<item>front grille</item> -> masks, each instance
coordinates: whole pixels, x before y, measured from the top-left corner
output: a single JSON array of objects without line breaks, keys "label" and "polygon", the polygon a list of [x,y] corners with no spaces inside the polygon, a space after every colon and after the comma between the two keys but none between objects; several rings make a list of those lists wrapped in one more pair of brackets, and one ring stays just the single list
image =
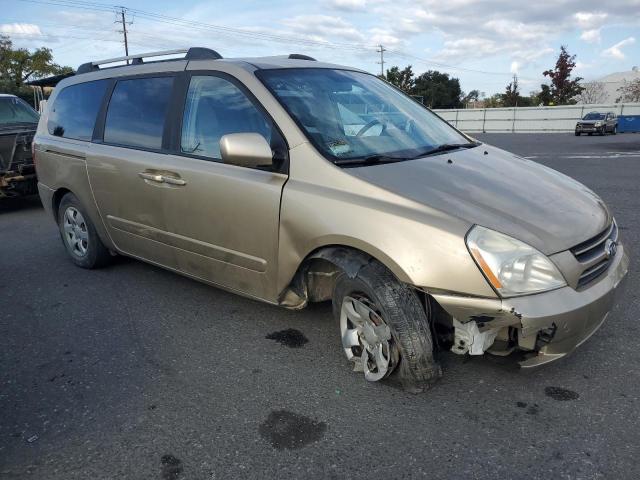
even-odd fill
[{"label": "front grille", "polygon": [[577,288],[583,288],[607,271],[613,256],[609,256],[605,249],[608,239],[617,243],[618,235],[618,228],[614,220],[609,227],[594,237],[572,248],[571,251],[578,262],[580,262],[584,267],[577,284]]}]

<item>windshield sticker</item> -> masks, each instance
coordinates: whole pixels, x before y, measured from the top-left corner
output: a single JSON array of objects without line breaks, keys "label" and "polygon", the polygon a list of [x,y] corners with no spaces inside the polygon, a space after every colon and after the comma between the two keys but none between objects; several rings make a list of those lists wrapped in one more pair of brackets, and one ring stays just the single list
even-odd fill
[{"label": "windshield sticker", "polygon": [[346,141],[342,140],[336,140],[338,141],[328,142],[328,146],[331,151],[333,155],[338,156],[344,155],[350,152],[350,146]]}]

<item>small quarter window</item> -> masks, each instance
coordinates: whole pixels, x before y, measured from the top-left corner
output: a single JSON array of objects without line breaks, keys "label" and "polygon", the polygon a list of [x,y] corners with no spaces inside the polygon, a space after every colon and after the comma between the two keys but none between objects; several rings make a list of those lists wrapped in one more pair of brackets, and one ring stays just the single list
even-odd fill
[{"label": "small quarter window", "polygon": [[173,77],[156,77],[152,78],[142,78],[118,81],[111,96],[105,122],[104,135],[104,143],[158,150],[162,148],[162,140],[164,127],[173,87]]},{"label": "small quarter window", "polygon": [[50,109],[47,126],[50,134],[56,136],[73,139],[87,141],[91,140],[98,112],[102,103],[107,86],[108,80],[100,80],[67,86],[58,95]]},{"label": "small quarter window", "polygon": [[182,127],[181,142],[181,152],[189,154],[206,157],[217,160],[221,160],[219,143],[222,136],[233,133],[260,133],[271,145],[273,150],[277,150],[274,137],[279,137],[274,131],[271,120],[266,117],[237,86],[225,79],[213,76],[193,76],[190,82],[185,105]]}]

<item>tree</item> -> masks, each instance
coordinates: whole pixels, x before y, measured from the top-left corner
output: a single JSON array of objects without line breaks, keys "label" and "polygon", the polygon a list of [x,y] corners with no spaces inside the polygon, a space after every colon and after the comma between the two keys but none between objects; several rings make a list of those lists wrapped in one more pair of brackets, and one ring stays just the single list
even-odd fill
[{"label": "tree", "polygon": [[587,104],[594,104],[603,103],[607,100],[607,95],[604,83],[595,81],[583,83],[582,87],[583,89],[579,95],[575,98],[578,103]]},{"label": "tree", "polygon": [[43,47],[39,48],[32,52],[24,48],[15,49],[10,38],[5,35],[0,35],[0,78],[1,88],[14,92],[21,89],[28,80],[40,78],[48,76],[72,72],[73,70],[69,67],[62,67],[54,63],[51,49]]},{"label": "tree", "polygon": [[504,106],[503,103],[503,95],[501,94],[494,94],[484,100],[484,107],[487,108],[499,108]]},{"label": "tree", "polygon": [[499,108],[503,106],[502,101],[502,94],[494,94],[484,99],[484,107],[487,108]]},{"label": "tree", "polygon": [[535,106],[546,106],[554,104],[554,100],[551,92],[551,88],[545,84],[541,84],[541,90],[538,92],[534,91],[530,93],[531,104]]},{"label": "tree", "polygon": [[399,70],[400,67],[394,66],[386,71],[386,80],[407,93],[410,93],[413,88],[415,83],[414,74],[412,70],[412,66],[410,65],[403,69],[404,70]]},{"label": "tree", "polygon": [[616,103],[625,102],[640,102],[640,78],[629,82],[625,80],[623,85],[616,90],[622,94],[616,99]]},{"label": "tree", "polygon": [[505,91],[503,95],[503,105],[506,107],[514,107],[518,106],[518,101],[520,94],[518,84],[518,80],[516,75],[513,76],[513,81],[508,84]]},{"label": "tree", "polygon": [[466,95],[463,91],[461,95],[462,99],[462,102],[465,107],[470,103],[474,103],[478,101],[480,97],[481,94],[479,90],[476,89],[472,90],[467,94]]},{"label": "tree", "polygon": [[570,78],[572,70],[576,67],[575,55],[570,55],[567,50],[566,46],[561,46],[561,50],[554,69],[544,71],[542,75],[550,77],[551,81],[551,93],[554,103],[558,105],[575,104],[576,102],[575,97],[579,95],[583,88],[579,82],[583,79],[580,77]]},{"label": "tree", "polygon": [[410,93],[415,96],[423,97],[425,104],[432,108],[457,108],[461,107],[461,101],[462,93],[458,79],[450,77],[448,74],[430,70],[416,77],[414,87]]}]

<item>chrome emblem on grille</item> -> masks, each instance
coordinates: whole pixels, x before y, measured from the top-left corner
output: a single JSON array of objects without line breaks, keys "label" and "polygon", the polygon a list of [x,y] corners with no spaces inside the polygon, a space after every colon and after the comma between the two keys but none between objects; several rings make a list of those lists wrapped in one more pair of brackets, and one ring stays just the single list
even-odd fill
[{"label": "chrome emblem on grille", "polygon": [[610,239],[609,239],[605,242],[604,249],[607,259],[614,257],[617,251],[617,244],[614,240]]}]

